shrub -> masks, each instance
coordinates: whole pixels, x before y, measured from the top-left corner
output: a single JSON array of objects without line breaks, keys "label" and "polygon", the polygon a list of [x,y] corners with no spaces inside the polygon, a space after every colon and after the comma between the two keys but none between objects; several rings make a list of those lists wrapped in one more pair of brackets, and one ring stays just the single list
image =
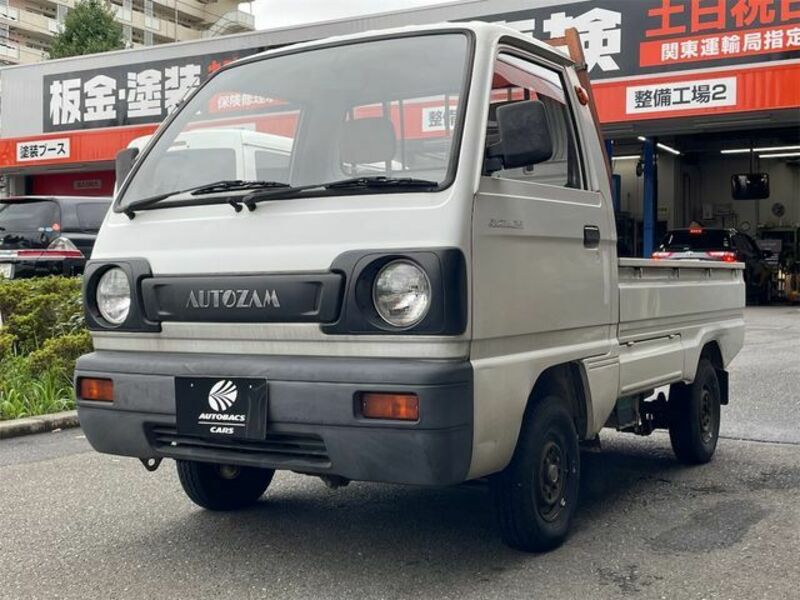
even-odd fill
[{"label": "shrub", "polygon": [[0,362],[7,357],[12,357],[13,355],[14,343],[15,337],[8,333],[0,333]]},{"label": "shrub", "polygon": [[79,356],[92,351],[92,340],[87,330],[77,333],[63,335],[46,340],[42,347],[32,352],[28,357],[28,363],[30,372],[35,375],[40,375],[52,371],[71,375],[74,370],[75,362]]},{"label": "shrub", "polygon": [[0,419],[16,418],[69,409],[75,405],[71,381],[76,358],[92,349],[91,339],[85,327],[81,294],[81,282],[79,278],[50,277],[37,279],[0,281],[0,312],[4,323],[0,330]]},{"label": "shrub", "polygon": [[13,351],[17,354],[27,355],[41,346],[46,340],[63,334],[76,333],[84,329],[83,312],[81,296],[81,282],[80,278],[48,277],[23,280],[3,281],[0,285],[0,313],[4,321],[4,327],[0,330],[0,334],[13,335]]}]

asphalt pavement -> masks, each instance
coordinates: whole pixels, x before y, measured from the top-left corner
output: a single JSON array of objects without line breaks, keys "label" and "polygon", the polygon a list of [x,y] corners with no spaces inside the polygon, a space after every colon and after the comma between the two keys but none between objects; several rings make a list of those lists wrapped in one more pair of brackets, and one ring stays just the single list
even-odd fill
[{"label": "asphalt pavement", "polygon": [[481,483],[436,490],[360,483],[329,491],[316,479],[281,472],[256,508],[233,514],[214,514],[195,508],[182,493],[172,463],[150,474],[136,461],[95,454],[77,429],[0,441],[0,598],[175,598],[188,599],[313,598],[592,599],[596,598],[715,599],[800,599],[800,397],[800,310],[779,307],[748,309],[748,345],[732,366],[733,399],[723,413],[724,435],[712,464],[687,469],[674,462],[666,434],[642,438],[611,433],[604,435],[602,452],[584,453],[580,510],[571,536],[563,547],[546,555],[528,555],[505,548],[495,533],[489,497]]},{"label": "asphalt pavement", "polygon": [[732,401],[723,414],[722,435],[744,439],[783,442],[800,444],[800,307],[748,307],[746,315],[747,327],[745,347],[734,360],[731,370]]}]

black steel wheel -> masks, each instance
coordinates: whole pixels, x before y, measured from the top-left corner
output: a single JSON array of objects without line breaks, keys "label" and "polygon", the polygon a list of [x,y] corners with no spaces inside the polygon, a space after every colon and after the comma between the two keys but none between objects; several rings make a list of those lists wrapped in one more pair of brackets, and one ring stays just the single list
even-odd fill
[{"label": "black steel wheel", "polygon": [[719,381],[714,366],[706,358],[700,360],[694,382],[690,385],[680,384],[672,386],[668,403],[669,415],[669,430],[672,447],[678,460],[686,464],[702,464],[710,461],[715,453],[719,435],[721,414],[721,394]]},{"label": "black steel wheel", "polygon": [[177,469],[180,481],[186,494],[195,504],[209,510],[220,511],[238,510],[255,504],[267,489],[274,475],[274,470],[177,460]]},{"label": "black steel wheel", "polygon": [[510,547],[529,552],[543,552],[559,546],[566,538],[578,501],[580,462],[578,438],[566,399],[558,395],[547,395],[527,411],[514,456],[507,468],[490,479],[492,492],[502,538]]}]

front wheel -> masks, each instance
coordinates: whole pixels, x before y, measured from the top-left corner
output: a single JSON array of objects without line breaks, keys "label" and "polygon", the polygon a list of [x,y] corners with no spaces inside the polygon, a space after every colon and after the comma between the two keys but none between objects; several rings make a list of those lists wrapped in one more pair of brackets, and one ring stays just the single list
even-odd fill
[{"label": "front wheel", "polygon": [[267,489],[274,475],[274,470],[177,460],[177,469],[180,482],[187,496],[198,506],[215,511],[225,511],[241,509],[255,504]]},{"label": "front wheel", "polygon": [[566,538],[578,501],[580,457],[577,433],[565,400],[557,395],[548,395],[540,400],[526,416],[514,456],[506,469],[491,478],[491,487],[502,537],[505,543],[516,549],[531,552],[543,552],[559,546]]},{"label": "front wheel", "polygon": [[721,412],[721,397],[720,386],[714,366],[706,358],[700,360],[694,382],[689,385],[682,384],[672,385],[668,404],[669,422],[669,431],[672,448],[678,460],[686,464],[701,464],[709,462],[713,456],[718,442]]}]

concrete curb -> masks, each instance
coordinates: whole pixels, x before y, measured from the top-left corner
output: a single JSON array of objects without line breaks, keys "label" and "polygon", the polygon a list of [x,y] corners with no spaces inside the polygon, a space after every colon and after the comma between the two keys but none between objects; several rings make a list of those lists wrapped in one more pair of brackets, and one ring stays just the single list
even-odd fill
[{"label": "concrete curb", "polygon": [[0,421],[0,440],[9,438],[46,432],[60,429],[78,427],[79,425],[77,411],[66,411],[40,416],[23,418],[6,421]]}]

